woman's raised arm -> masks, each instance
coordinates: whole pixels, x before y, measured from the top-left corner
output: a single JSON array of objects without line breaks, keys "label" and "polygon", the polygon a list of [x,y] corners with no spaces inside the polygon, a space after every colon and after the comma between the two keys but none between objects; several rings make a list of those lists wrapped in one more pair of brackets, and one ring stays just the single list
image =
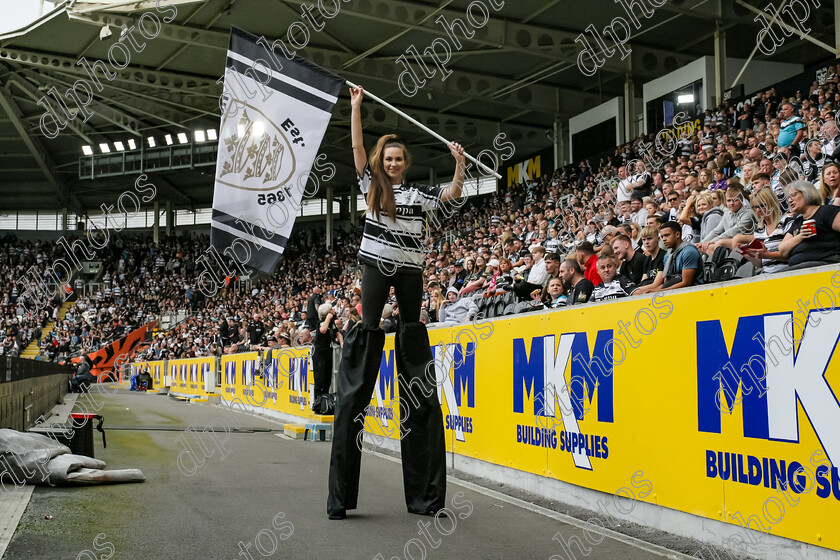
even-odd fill
[{"label": "woman's raised arm", "polygon": [[362,176],[365,167],[367,163],[367,154],[364,147],[360,108],[364,93],[364,89],[360,86],[357,88],[350,88],[351,102],[351,129],[352,147],[355,166],[359,175]]}]

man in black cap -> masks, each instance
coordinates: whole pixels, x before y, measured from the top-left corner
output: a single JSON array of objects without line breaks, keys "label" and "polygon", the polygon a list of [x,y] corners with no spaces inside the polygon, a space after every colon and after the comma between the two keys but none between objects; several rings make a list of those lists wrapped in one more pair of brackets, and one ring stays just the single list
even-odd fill
[{"label": "man in black cap", "polygon": [[467,272],[464,267],[464,263],[463,259],[460,259],[455,262],[454,267],[454,271],[451,282],[449,287],[453,287],[460,291],[464,284],[467,276]]}]

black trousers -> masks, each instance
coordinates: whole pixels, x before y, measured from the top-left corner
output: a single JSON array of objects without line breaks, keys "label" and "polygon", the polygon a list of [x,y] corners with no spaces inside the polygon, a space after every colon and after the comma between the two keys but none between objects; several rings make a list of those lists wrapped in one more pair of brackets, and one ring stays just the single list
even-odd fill
[{"label": "black trousers", "polygon": [[400,272],[390,275],[385,274],[375,266],[366,265],[362,276],[362,310],[363,322],[372,327],[379,327],[381,319],[382,312],[390,291],[390,286],[394,287],[399,309],[399,317],[401,321],[414,322],[419,322],[423,291],[422,274],[420,270],[413,270],[405,272]]},{"label": "black trousers", "polygon": [[314,344],[312,350],[312,358],[314,378],[314,391],[315,399],[323,395],[328,394],[332,380],[333,362],[333,351],[331,346],[328,341],[326,344],[320,343]]},{"label": "black trousers", "polygon": [[420,272],[387,276],[374,267],[366,266],[362,282],[363,322],[351,330],[345,339],[337,383],[336,411],[333,434],[329,481],[328,515],[340,517],[357,506],[365,409],[369,405],[382,358],[385,334],[377,325],[392,282],[399,302],[401,319],[396,333],[395,356],[402,410],[400,428],[402,464],[406,505],[409,512],[421,514],[435,513],[445,505],[446,482],[445,441],[441,409],[437,397],[430,345],[425,325],[418,321],[422,289],[422,278]]}]

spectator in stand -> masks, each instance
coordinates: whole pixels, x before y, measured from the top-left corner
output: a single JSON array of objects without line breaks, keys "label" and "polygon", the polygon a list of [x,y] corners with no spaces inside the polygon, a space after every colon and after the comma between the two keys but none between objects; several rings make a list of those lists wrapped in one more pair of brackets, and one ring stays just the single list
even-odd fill
[{"label": "spectator in stand", "polygon": [[338,328],[335,321],[336,317],[335,311],[329,303],[322,303],[317,309],[316,313],[319,323],[313,340],[311,353],[314,378],[314,397],[311,403],[314,411],[320,410],[315,406],[320,406],[320,398],[329,393],[329,389],[332,381],[333,363],[333,357],[332,344],[337,342]]},{"label": "spectator in stand", "polygon": [[692,193],[687,200],[683,208],[678,217],[679,223],[691,226],[694,233],[694,237],[703,240],[718,224],[723,216],[723,209],[715,205],[712,199],[712,195],[706,191],[699,193]]},{"label": "spectator in stand", "polygon": [[739,185],[732,185],[726,192],[726,199],[727,209],[718,225],[708,233],[706,237],[696,245],[703,253],[712,254],[718,246],[733,247],[732,237],[739,234],[749,234],[755,231],[756,223],[756,218],[745,196],[743,188]]},{"label": "spectator in stand", "polygon": [[514,281],[511,262],[507,258],[503,258],[498,261],[493,260],[490,264],[494,267],[494,262],[498,262],[498,271],[492,278],[487,288],[486,292],[489,294],[493,294],[498,291],[510,291],[513,287]]},{"label": "spectator in stand", "polygon": [[801,180],[788,185],[788,201],[791,211],[795,216],[779,248],[782,257],[787,259],[789,270],[793,270],[826,264],[840,263],[840,206],[828,205],[821,205],[821,197],[819,191],[809,182]]},{"label": "spectator in stand", "polygon": [[799,153],[799,143],[804,138],[806,133],[805,126],[802,121],[802,118],[794,114],[794,106],[790,103],[783,103],[781,107],[781,119],[778,143],[778,148],[790,148],[791,152],[795,154]]},{"label": "spectator in stand", "polygon": [[664,269],[658,273],[653,283],[637,289],[635,293],[648,293],[681,288],[696,285],[703,284],[704,266],[699,252],[696,247],[682,240],[682,228],[677,222],[668,222],[660,228],[660,235],[668,251],[665,258]]},{"label": "spectator in stand", "polygon": [[698,181],[699,185],[702,190],[709,190],[713,182],[712,179],[712,175],[709,170],[704,168],[699,172],[698,177]]},{"label": "spectator in stand", "polygon": [[714,182],[709,186],[709,190],[727,190],[727,183],[726,176],[722,168],[717,168],[712,171]]},{"label": "spectator in stand", "polygon": [[248,345],[252,347],[260,346],[264,343],[263,339],[265,334],[265,326],[261,319],[261,315],[255,314],[251,323],[248,327]]},{"label": "spectator in stand", "polygon": [[[394,314],[394,308],[392,304],[388,304],[386,303],[382,311],[381,328],[386,334],[396,332],[397,328],[397,320]],[[449,287],[450,291],[454,289],[457,294],[457,288]]]},{"label": "spectator in stand", "polygon": [[94,377],[91,373],[91,369],[87,357],[83,355],[78,364],[75,374],[71,380],[71,388],[72,392],[86,392],[89,390],[90,384],[96,381]]},{"label": "spectator in stand", "polygon": [[459,290],[464,287],[466,278],[468,274],[465,269],[463,260],[459,259],[454,264],[450,270],[452,277],[450,281],[450,287],[454,287]]},{"label": "spectator in stand", "polygon": [[521,280],[514,285],[514,291],[520,299],[530,299],[531,295],[534,290],[541,290],[548,282],[549,275],[546,270],[545,255],[545,248],[541,246],[531,246],[531,253],[534,263],[530,269],[527,276],[527,280]]},{"label": "spectator in stand", "polygon": [[641,280],[637,285],[637,287],[645,286],[653,283],[658,272],[662,270],[664,266],[665,251],[660,248],[660,244],[659,228],[650,226],[646,226],[642,231],[643,248],[645,259],[643,266],[643,272]]},{"label": "spectator in stand", "polygon": [[831,162],[825,164],[820,174],[820,179],[818,187],[821,192],[823,204],[840,205],[840,197],[837,196],[837,190],[840,185],[840,167],[837,163]]},{"label": "spectator in stand", "polygon": [[[628,280],[633,284],[637,285],[641,282],[644,271],[645,257],[643,253],[635,250],[631,239],[625,235],[619,235],[613,240],[612,244],[613,252],[619,263],[617,275]],[[603,278],[601,271],[599,262],[599,274]]]},{"label": "spectator in stand", "polygon": [[576,252],[576,258],[581,268],[584,272],[584,276],[594,285],[601,283],[601,279],[597,271],[597,257],[595,254],[594,249],[591,243],[584,241],[577,245]]},{"label": "spectator in stand", "polygon": [[[752,206],[759,220],[759,225],[754,234],[739,235],[734,238],[737,243],[736,249],[755,265],[755,274],[780,272],[788,267],[786,261],[779,250],[779,246],[784,237],[790,220],[783,220],[777,198],[771,190],[763,189],[752,196]],[[762,241],[762,247],[749,249],[745,246],[755,239]]]},{"label": "spectator in stand", "polygon": [[[467,274],[465,278],[465,286],[460,290],[461,296],[484,288],[487,283],[487,280],[484,273],[484,270],[479,270],[479,267],[476,263],[476,259],[469,257],[466,260],[466,266]],[[484,257],[478,257],[481,263],[484,263]]]},{"label": "spectator in stand", "polygon": [[647,212],[643,206],[643,199],[637,195],[633,195],[631,198],[631,221],[637,223],[640,227],[644,227],[646,220]]},{"label": "spectator in stand", "polygon": [[465,323],[472,320],[478,311],[478,307],[472,298],[459,298],[458,291],[454,288],[450,287],[447,291],[446,296],[446,300],[442,305],[440,312],[440,322],[445,323],[454,323],[456,324]]},{"label": "spectator in stand", "polygon": [[319,328],[320,321],[318,321],[319,315],[318,310],[323,302],[322,293],[322,288],[316,285],[312,288],[312,292],[307,302],[307,316],[306,327],[312,332],[316,332]]},{"label": "spectator in stand", "polygon": [[592,293],[592,301],[599,301],[627,297],[633,291],[635,284],[627,278],[618,276],[615,260],[615,256],[602,254],[598,260],[598,268],[599,274],[603,280],[594,289]]},{"label": "spectator in stand", "polygon": [[579,262],[574,258],[567,258],[560,266],[559,271],[559,275],[567,292],[566,305],[575,305],[589,302],[594,288],[594,286],[591,281],[584,277]]}]

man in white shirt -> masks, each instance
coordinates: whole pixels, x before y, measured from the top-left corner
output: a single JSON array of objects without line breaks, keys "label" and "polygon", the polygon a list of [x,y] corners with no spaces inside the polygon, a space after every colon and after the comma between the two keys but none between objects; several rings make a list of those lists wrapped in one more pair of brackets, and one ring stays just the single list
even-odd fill
[{"label": "man in white shirt", "polygon": [[530,248],[530,251],[534,259],[534,263],[528,275],[528,283],[543,285],[548,281],[548,274],[546,270],[546,264],[544,259],[545,255],[545,248],[539,245],[535,245]]},{"label": "man in white shirt", "polygon": [[631,191],[630,182],[626,175],[626,168],[622,165],[618,171],[618,175],[619,181],[616,196],[616,202],[619,204],[624,201],[629,201],[631,196]]}]

